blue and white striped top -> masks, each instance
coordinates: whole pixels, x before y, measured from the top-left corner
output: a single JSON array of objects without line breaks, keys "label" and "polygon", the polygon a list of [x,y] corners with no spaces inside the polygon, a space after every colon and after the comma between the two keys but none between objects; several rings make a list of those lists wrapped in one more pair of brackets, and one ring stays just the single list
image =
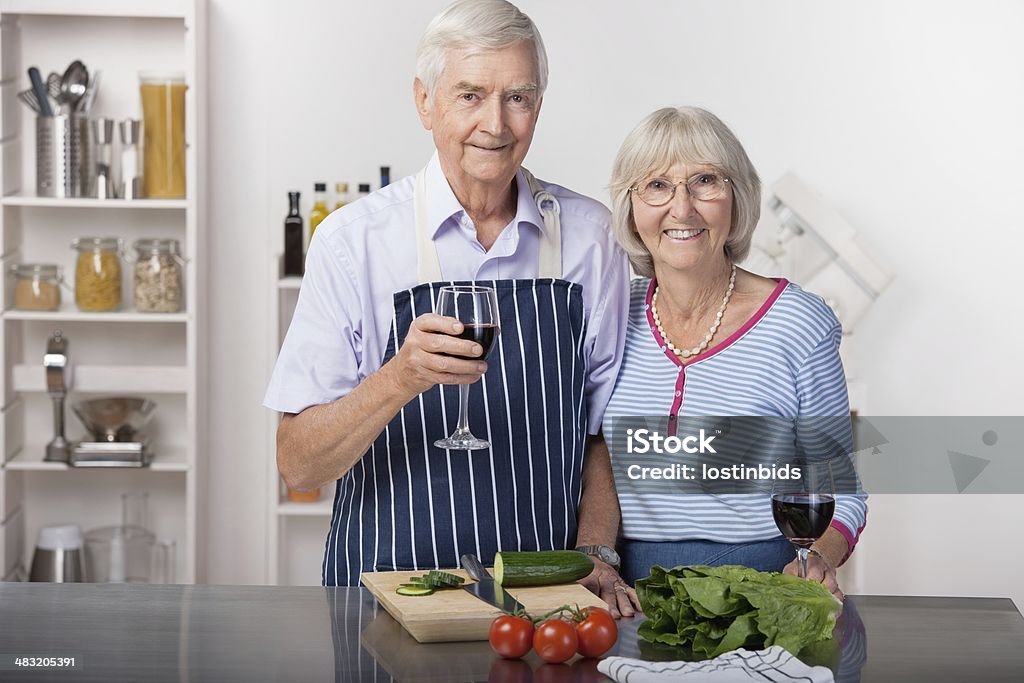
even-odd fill
[{"label": "blue and white striped top", "polygon": [[[650,313],[650,302],[656,283],[647,278],[633,279],[626,342],[621,368],[604,416],[604,434],[611,434],[613,418],[625,416],[841,416],[850,414],[845,377],[839,353],[842,329],[832,310],[817,296],[804,291],[797,285],[782,279],[760,309],[734,334],[683,365],[666,347]],[[777,538],[781,535],[774,522],[769,496],[726,494],[644,494],[620,493],[623,532],[626,539],[648,541],[706,540],[735,543]],[[848,541],[851,551],[865,523],[867,509],[864,496],[838,495],[832,524]],[[611,459],[631,457],[612,449]]]}]

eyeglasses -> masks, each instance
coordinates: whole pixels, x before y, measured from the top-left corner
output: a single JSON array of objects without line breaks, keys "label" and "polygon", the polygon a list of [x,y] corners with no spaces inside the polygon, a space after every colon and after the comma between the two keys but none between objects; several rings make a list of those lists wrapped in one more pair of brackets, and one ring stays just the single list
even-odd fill
[{"label": "eyeglasses", "polygon": [[684,185],[690,197],[696,200],[705,201],[715,200],[723,195],[731,179],[712,172],[703,172],[681,181],[675,182],[663,177],[655,177],[641,182],[628,189],[648,205],[657,207],[665,204],[672,200],[679,185]]}]

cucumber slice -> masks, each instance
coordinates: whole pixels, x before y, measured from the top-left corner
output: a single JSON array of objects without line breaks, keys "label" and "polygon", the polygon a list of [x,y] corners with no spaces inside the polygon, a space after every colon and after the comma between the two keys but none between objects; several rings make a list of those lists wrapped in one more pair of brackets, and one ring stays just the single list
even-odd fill
[{"label": "cucumber slice", "polygon": [[397,594],[405,596],[424,596],[433,594],[434,589],[426,586],[419,586],[408,584],[401,584],[396,590]]},{"label": "cucumber slice", "polygon": [[426,577],[428,580],[450,587],[459,587],[465,582],[464,578],[448,572],[437,570],[430,570]]}]

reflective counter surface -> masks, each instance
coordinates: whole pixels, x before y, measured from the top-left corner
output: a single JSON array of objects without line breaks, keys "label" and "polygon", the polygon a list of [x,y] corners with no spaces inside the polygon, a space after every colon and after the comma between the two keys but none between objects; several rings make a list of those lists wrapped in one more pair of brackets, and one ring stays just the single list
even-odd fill
[{"label": "reflective counter surface", "polygon": [[[533,653],[523,662],[496,659],[486,642],[418,644],[382,609],[364,588],[280,587],[195,585],[186,586],[0,583],[0,681],[421,681],[601,681],[593,660],[541,667]],[[825,662],[841,681],[1024,681],[1024,620],[1010,599],[850,596],[834,636],[835,647]],[[663,658],[639,645],[635,636],[641,618],[620,621],[620,641],[611,654]],[[14,657],[75,657],[76,668],[27,671],[14,665]]]}]

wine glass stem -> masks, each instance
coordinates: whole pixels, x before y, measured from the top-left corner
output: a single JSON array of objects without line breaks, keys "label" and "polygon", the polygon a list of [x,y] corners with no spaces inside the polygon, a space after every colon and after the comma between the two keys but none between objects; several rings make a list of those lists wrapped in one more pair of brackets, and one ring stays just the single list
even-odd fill
[{"label": "wine glass stem", "polygon": [[807,565],[809,554],[809,549],[801,547],[797,549],[798,554],[801,564],[801,571],[800,578],[807,578]]},{"label": "wine glass stem", "polygon": [[468,424],[468,401],[470,385],[464,384],[460,386],[460,408],[459,421],[457,431],[459,433],[468,433],[469,429]]}]

